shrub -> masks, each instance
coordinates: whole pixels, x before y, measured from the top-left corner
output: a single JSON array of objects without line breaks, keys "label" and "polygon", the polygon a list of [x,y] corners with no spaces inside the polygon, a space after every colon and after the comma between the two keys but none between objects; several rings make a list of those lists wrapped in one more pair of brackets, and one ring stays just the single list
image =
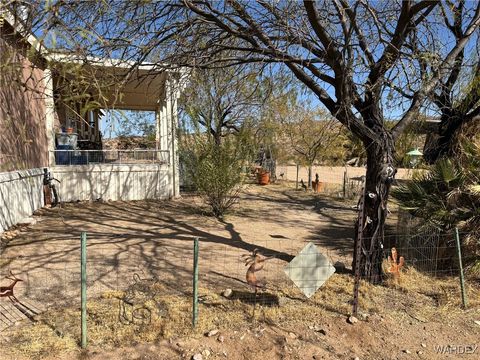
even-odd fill
[{"label": "shrub", "polygon": [[218,218],[222,218],[226,212],[238,199],[245,177],[245,169],[250,153],[248,145],[243,141],[241,136],[233,136],[225,138],[220,144],[205,136],[196,135],[187,150],[184,151],[183,159],[186,173],[194,187],[204,199],[211,209],[213,215]]},{"label": "shrub", "polygon": [[472,269],[479,267],[480,259],[480,142],[468,141],[464,140],[459,152],[455,158],[441,158],[427,171],[418,174],[409,182],[392,190],[392,196],[399,202],[400,206],[416,217],[421,218],[425,227],[433,226],[445,233],[450,231],[457,227],[463,234],[462,239],[464,247],[464,253]]}]

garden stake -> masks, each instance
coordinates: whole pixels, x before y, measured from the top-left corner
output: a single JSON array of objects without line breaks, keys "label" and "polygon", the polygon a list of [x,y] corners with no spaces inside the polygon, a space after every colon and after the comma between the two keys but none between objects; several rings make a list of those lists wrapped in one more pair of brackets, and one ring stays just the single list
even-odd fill
[{"label": "garden stake", "polygon": [[458,229],[459,228],[455,228],[456,245],[459,265],[460,277],[460,281],[462,300],[464,310],[467,306],[467,298],[465,286],[464,275],[463,268],[461,251],[460,240]]},{"label": "garden stake", "polygon": [[364,186],[361,197],[359,205],[360,215],[358,220],[357,237],[357,243],[355,249],[354,280],[353,302],[352,313],[355,316],[357,316],[358,310],[358,301],[360,281],[360,259],[362,251],[363,231],[364,223],[363,225],[364,217],[364,206],[366,190],[366,183]]},{"label": "garden stake", "polygon": [[87,279],[86,256],[86,248],[87,236],[85,232],[82,232],[81,235],[81,346],[84,350],[87,346],[87,292],[86,294],[87,286]]},{"label": "garden stake", "polygon": [[296,167],[296,190],[298,190],[298,186],[299,172],[299,164],[297,164]]},{"label": "garden stake", "polygon": [[194,237],[194,245],[193,278],[193,304],[192,319],[192,323],[193,327],[195,327],[197,323],[198,313],[198,267],[199,245],[199,240],[197,236],[195,239]]}]

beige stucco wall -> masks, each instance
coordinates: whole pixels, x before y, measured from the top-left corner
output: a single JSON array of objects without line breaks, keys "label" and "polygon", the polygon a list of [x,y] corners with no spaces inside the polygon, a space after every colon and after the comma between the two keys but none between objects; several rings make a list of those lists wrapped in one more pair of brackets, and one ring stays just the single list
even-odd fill
[{"label": "beige stucco wall", "polygon": [[0,173],[0,233],[14,225],[20,222],[24,219],[32,215],[34,211],[42,207],[44,202],[43,197],[43,169],[30,169],[28,170],[21,170],[12,172]]},{"label": "beige stucco wall", "polygon": [[55,183],[61,201],[69,202],[78,200],[83,201],[107,200],[118,201],[122,201],[152,199],[167,199],[173,197],[173,190],[169,180],[169,166],[158,164],[125,165],[113,164],[92,164],[90,165],[60,166],[51,168],[52,175],[60,181],[60,183]]},{"label": "beige stucco wall", "polygon": [[44,71],[28,59],[30,50],[27,46],[22,46],[21,39],[12,34],[6,23],[0,29],[0,160],[0,171],[43,167],[48,165],[48,158],[45,116],[46,112],[45,103],[44,80]]}]

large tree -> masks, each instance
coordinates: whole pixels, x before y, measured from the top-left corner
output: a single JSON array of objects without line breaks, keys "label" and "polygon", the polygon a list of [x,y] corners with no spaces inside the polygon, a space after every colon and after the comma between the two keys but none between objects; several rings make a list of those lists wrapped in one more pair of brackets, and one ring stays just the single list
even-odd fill
[{"label": "large tree", "polygon": [[[394,164],[395,141],[416,116],[429,95],[450,73],[460,54],[474,36],[480,24],[480,3],[469,3],[461,19],[462,31],[454,42],[445,30],[445,24],[436,20],[452,14],[441,14],[438,1],[403,1],[373,2],[364,0],[286,1],[237,1],[182,0],[167,2],[158,2],[105,0],[101,2],[58,2],[49,7],[45,24],[67,39],[55,43],[80,52],[86,49],[98,56],[108,55],[133,60],[137,63],[153,56],[162,60],[160,66],[222,67],[252,62],[283,64],[311,91],[329,112],[363,143],[367,156],[366,192],[363,235],[362,274],[371,281],[379,281],[381,273],[382,243],[388,195],[396,170]],[[439,61],[429,76],[424,77],[419,68],[419,55],[412,44],[419,39],[428,47],[430,36],[446,40],[440,49],[433,45],[428,49]],[[386,93],[392,89],[402,89],[408,86],[411,97],[403,97],[402,106],[385,108]],[[390,118],[392,112],[397,112],[399,120],[391,130],[385,124],[385,118]],[[444,6],[445,13],[455,11],[451,6]]]},{"label": "large tree", "polygon": [[[468,127],[474,126],[473,121],[480,122],[480,63],[479,40],[477,36],[476,46],[470,49],[464,48],[457,54],[448,76],[441,80],[439,85],[429,98],[440,115],[440,122],[434,133],[427,137],[427,141],[424,156],[427,162],[433,163],[442,156],[455,156],[455,151],[459,146],[459,136],[462,130]],[[445,6],[441,4],[442,17],[446,28],[456,43],[460,42],[465,35],[464,20],[466,5],[464,0],[460,0],[455,5],[451,4],[451,16]],[[423,57],[421,68],[425,75],[433,73],[435,68],[438,64],[438,59],[427,60]]]},{"label": "large tree", "polygon": [[256,67],[245,65],[212,70],[208,69],[194,69],[190,72],[186,88],[183,92],[181,100],[181,106],[191,126],[199,126],[201,131],[205,131],[212,136],[216,144],[220,145],[223,138],[231,134],[238,134],[244,125],[253,121],[258,121],[260,116],[260,106],[268,99],[269,89],[269,82],[259,78]]}]

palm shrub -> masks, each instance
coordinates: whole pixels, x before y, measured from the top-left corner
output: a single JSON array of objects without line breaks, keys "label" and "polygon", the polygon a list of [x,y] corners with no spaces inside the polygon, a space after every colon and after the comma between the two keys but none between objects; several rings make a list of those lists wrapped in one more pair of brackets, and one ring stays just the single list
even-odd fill
[{"label": "palm shrub", "polygon": [[450,232],[457,226],[462,234],[462,239],[465,257],[471,269],[480,276],[480,141],[463,140],[456,158],[441,158],[427,171],[417,173],[412,180],[392,190],[392,195],[398,202],[401,208],[405,209],[412,215],[423,220],[421,225],[426,228],[434,226],[444,233]]}]

